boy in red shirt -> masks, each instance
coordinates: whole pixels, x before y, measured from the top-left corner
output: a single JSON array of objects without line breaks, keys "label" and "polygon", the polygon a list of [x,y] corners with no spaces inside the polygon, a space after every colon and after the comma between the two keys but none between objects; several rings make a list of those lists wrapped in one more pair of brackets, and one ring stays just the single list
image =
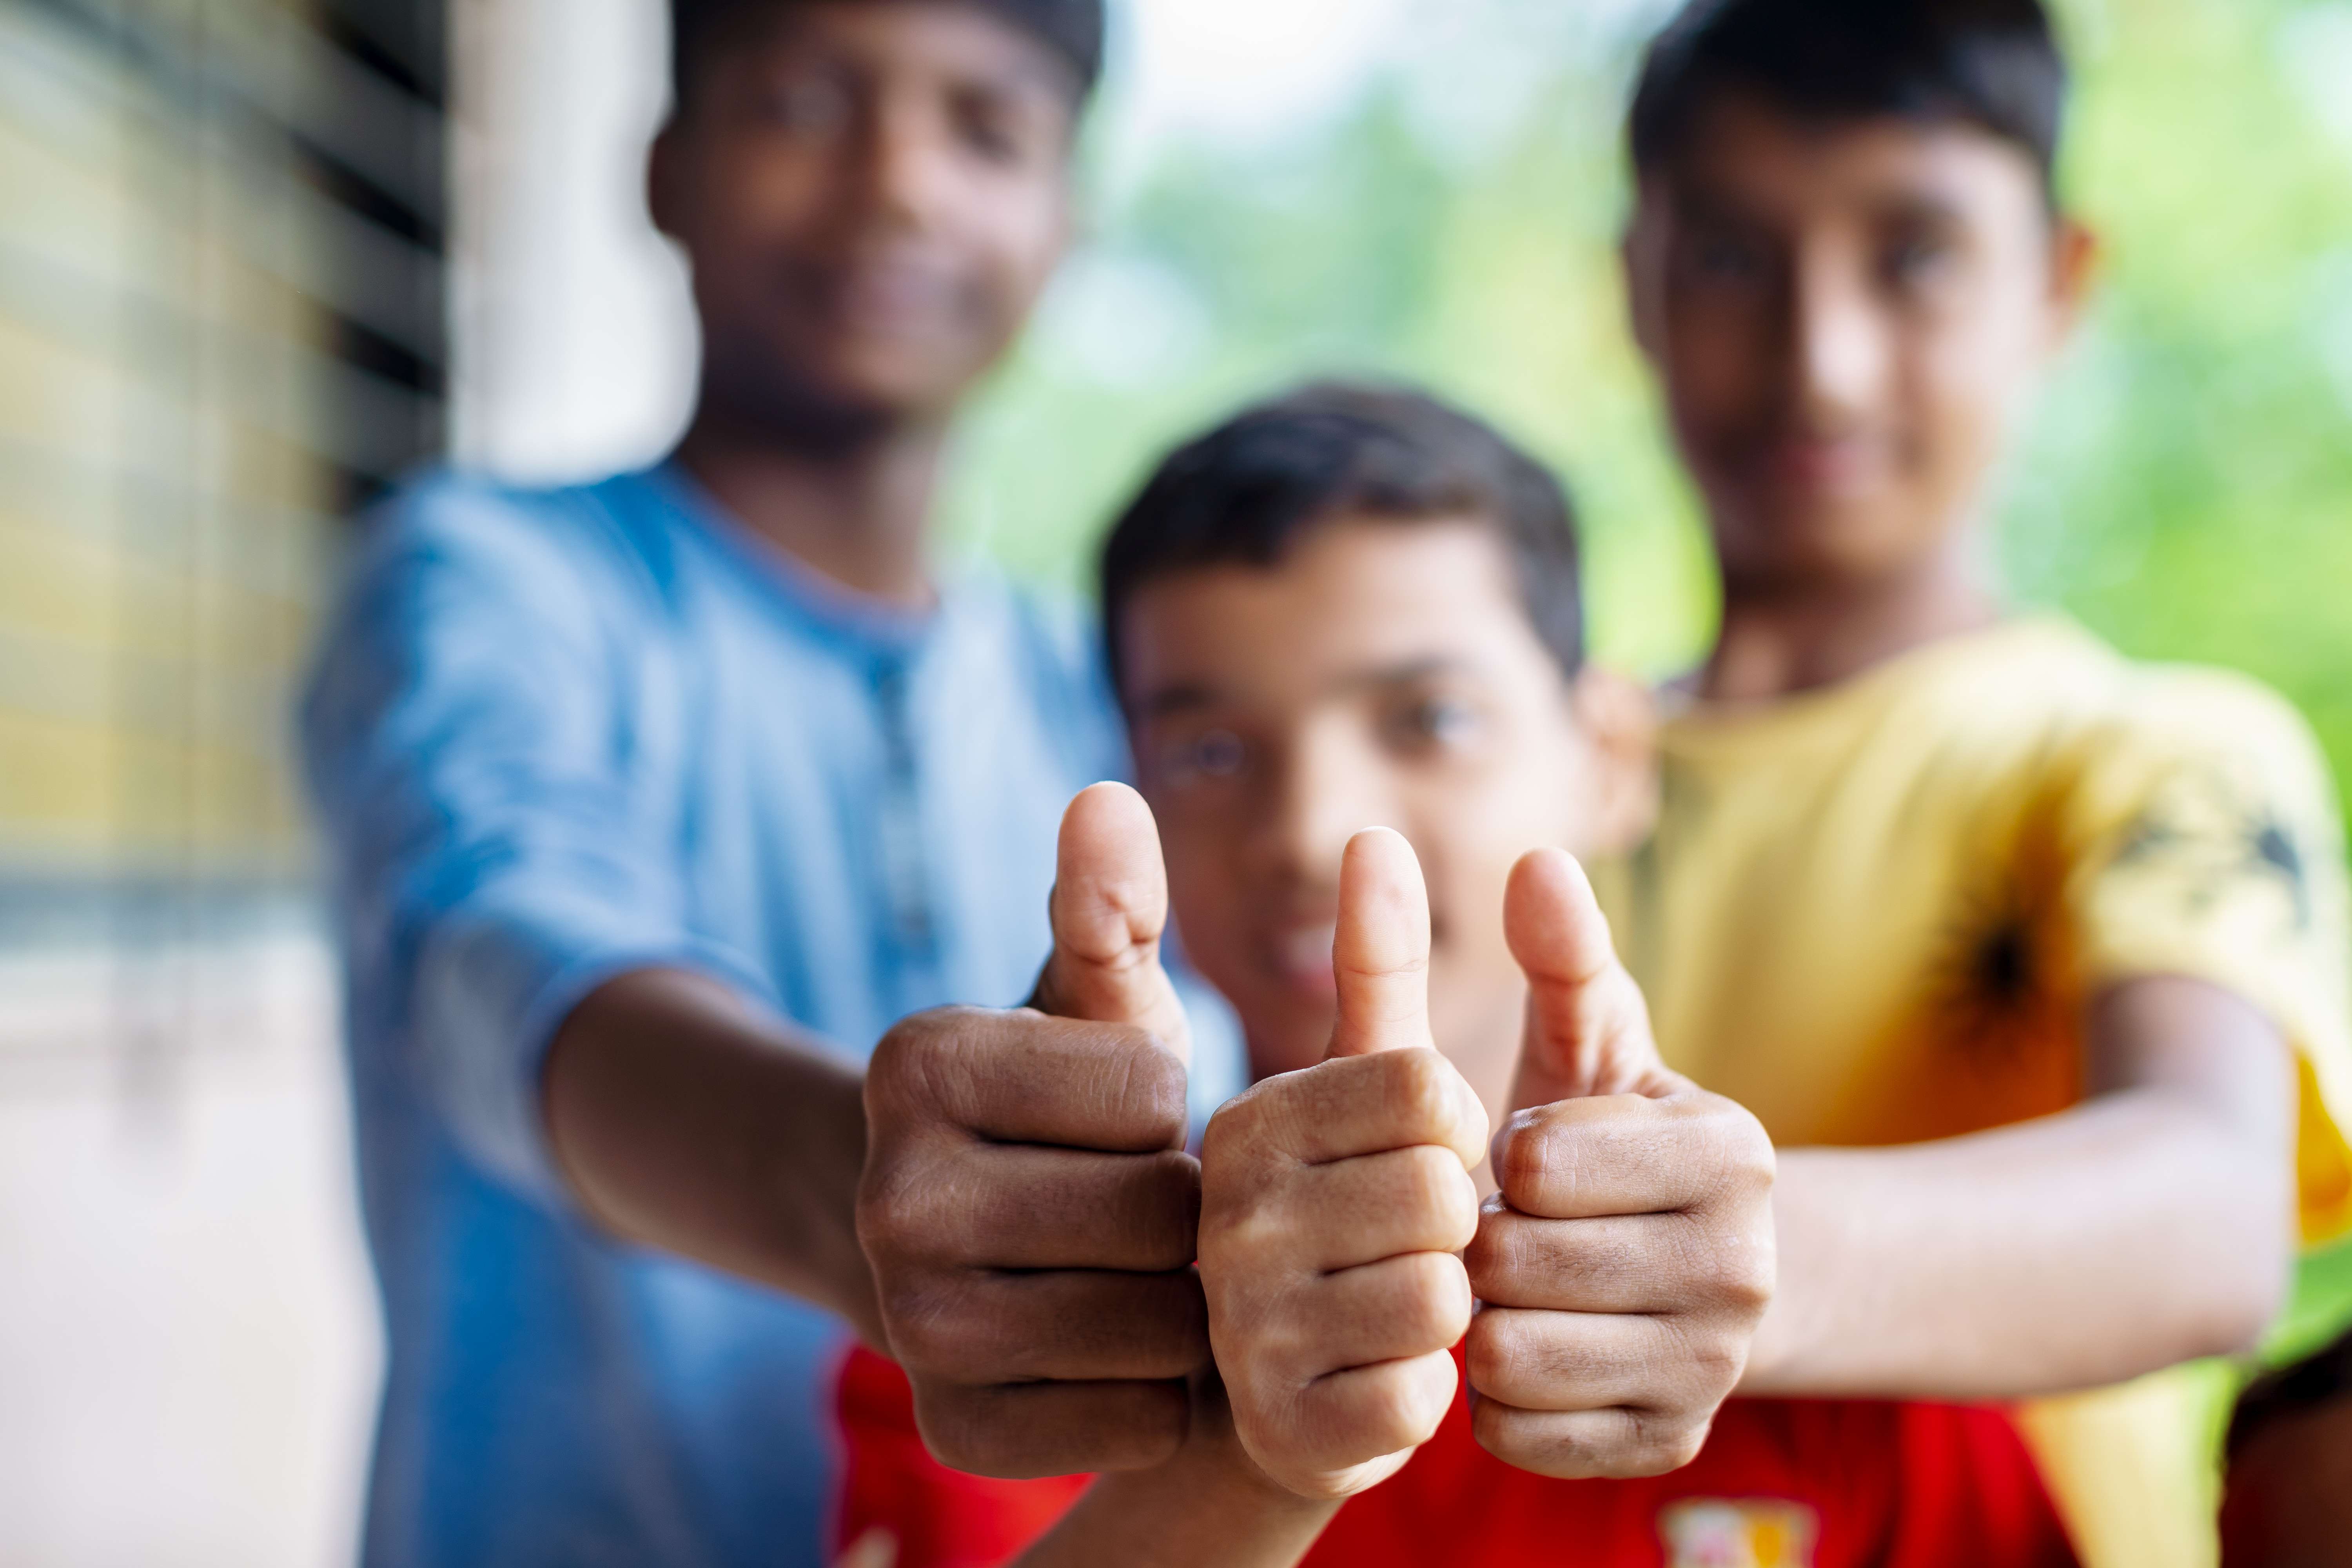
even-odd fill
[{"label": "boy in red shirt", "polygon": [[[1085,1481],[984,1482],[931,1461],[896,1368],[863,1352],[845,1372],[841,1405],[850,1449],[843,1539],[891,1534],[902,1568],[1024,1562],[1473,1563],[1569,1550],[1592,1564],[2067,1564],[2065,1539],[2016,1436],[1998,1414],[1936,1405],[1733,1401],[1706,1430],[1768,1295],[1769,1229],[1755,1225],[1770,1163],[1743,1113],[1665,1070],[1575,863],[1543,843],[1597,852],[1637,837],[1649,808],[1642,700],[1582,664],[1576,559],[1565,500],[1545,473],[1479,425],[1414,395],[1321,387],[1250,412],[1172,457],[1113,534],[1104,576],[1115,663],[1189,952],[1240,1012],[1261,1084],[1213,1121],[1202,1154],[1201,1271],[1223,1401],[1203,1401],[1189,1448],[1158,1471],[1112,1477],[1034,1547]],[[1072,833],[1098,836],[1115,804],[1096,795],[1073,809]],[[1454,1342],[1477,1404],[1455,1394]]]}]

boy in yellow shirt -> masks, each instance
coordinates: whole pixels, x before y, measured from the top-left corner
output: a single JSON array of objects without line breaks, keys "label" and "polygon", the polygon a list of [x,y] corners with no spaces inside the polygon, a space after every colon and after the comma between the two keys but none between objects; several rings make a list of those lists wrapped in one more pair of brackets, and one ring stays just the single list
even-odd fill
[{"label": "boy in yellow shirt", "polygon": [[1670,1064],[1753,1110],[1780,1144],[1780,1282],[1744,1392],[2010,1401],[2090,1568],[2184,1568],[2213,1560],[2210,1379],[2162,1370],[2251,1344],[2278,1306],[2296,1245],[2352,1225],[2347,911],[2340,827],[2326,773],[2301,721],[2267,690],[2224,674],[2133,665],[2063,619],[2010,617],[1982,568],[1982,525],[2005,435],[2087,295],[2095,244],[2055,201],[2053,173],[2067,73],[2038,0],[1696,0],[1653,47],[1631,118],[1639,193],[1624,250],[1638,336],[1661,377],[1681,451],[1706,506],[1723,585],[1723,627],[1702,669],[1672,692],[1661,735],[1663,814],[1648,847],[1597,879]]}]

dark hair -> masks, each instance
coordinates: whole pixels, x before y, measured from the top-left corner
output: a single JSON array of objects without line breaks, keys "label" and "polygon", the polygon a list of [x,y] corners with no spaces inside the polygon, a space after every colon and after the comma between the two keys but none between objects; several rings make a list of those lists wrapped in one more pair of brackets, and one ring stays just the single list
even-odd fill
[{"label": "dark hair", "polygon": [[[1103,68],[1106,28],[1105,0],[954,0],[992,13],[1044,41],[1072,67],[1081,99],[1091,93]],[[684,106],[707,50],[732,27],[759,11],[776,12],[803,0],[669,0],[672,31],[672,77],[676,102]]]},{"label": "dark hair", "polygon": [[2250,1384],[2238,1401],[2227,1435],[2226,1452],[2234,1459],[2261,1433],[2280,1422],[2338,1402],[2352,1401],[2352,1333],[2347,1333],[2326,1349],[2300,1362],[2269,1373]]},{"label": "dark hair", "polygon": [[1572,505],[1557,478],[1486,424],[1430,396],[1402,388],[1329,383],[1310,385],[1250,408],[1168,456],[1124,512],[1104,545],[1100,571],[1106,634],[1115,679],[1119,674],[1119,631],[1127,605],[1152,580],[1187,570],[1223,564],[1272,567],[1316,526],[1347,513],[1407,522],[1465,518],[1488,526],[1507,550],[1521,601],[1537,636],[1568,674],[1580,669],[1584,653],[1580,557]]},{"label": "dark hair", "polygon": [[1649,48],[1630,118],[1630,144],[1637,170],[1654,171],[1675,155],[1703,111],[1724,89],[1746,89],[1803,118],[1895,118],[1966,121],[2030,153],[2054,204],[2057,157],[2069,88],[2068,68],[2042,0],[1692,0]]}]

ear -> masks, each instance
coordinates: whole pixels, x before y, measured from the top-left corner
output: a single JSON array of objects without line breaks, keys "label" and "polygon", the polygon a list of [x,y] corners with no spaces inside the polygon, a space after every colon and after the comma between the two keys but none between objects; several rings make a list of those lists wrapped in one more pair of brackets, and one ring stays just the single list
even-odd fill
[{"label": "ear", "polygon": [[1590,749],[1593,770],[1594,831],[1589,841],[1596,854],[1625,852],[1644,839],[1654,826],[1659,809],[1656,700],[1645,686],[1613,670],[1589,663],[1577,678],[1570,696],[1577,721]]},{"label": "ear", "polygon": [[2105,245],[2096,231],[2071,215],[2060,214],[2053,222],[2050,244],[2050,346],[2053,351],[2063,346],[2077,330],[2095,293],[2105,259]]},{"label": "ear", "polygon": [[1654,367],[1662,363],[1664,349],[1664,275],[1667,226],[1666,197],[1652,180],[1638,181],[1633,196],[1633,208],[1619,248],[1624,281],[1630,328],[1637,346]]}]

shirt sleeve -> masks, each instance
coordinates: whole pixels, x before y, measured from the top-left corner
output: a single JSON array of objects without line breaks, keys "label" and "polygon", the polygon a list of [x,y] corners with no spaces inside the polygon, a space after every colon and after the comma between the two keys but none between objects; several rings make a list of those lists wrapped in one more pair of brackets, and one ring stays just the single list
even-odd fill
[{"label": "shirt sleeve", "polygon": [[683,721],[677,704],[637,700],[660,666],[652,593],[593,557],[586,519],[551,518],[486,489],[440,480],[395,503],[362,564],[323,649],[301,719],[307,771],[333,863],[352,971],[355,1049],[381,1052],[478,1165],[528,1192],[562,1201],[539,1108],[539,1067],[550,1037],[583,996],[617,973],[651,966],[698,967],[761,993],[741,960],[697,939],[688,928],[677,850],[656,764],[677,742],[650,726]]},{"label": "shirt sleeve", "polygon": [[2316,1242],[2352,1228],[2352,1153],[2344,1136],[2352,1121],[2352,947],[2341,818],[2325,761],[2304,721],[2280,699],[2254,683],[2213,672],[2149,671],[2127,713],[2092,736],[2065,812],[2071,873],[2064,891],[2085,984],[2094,989],[2137,976],[2179,973],[2240,994],[2269,1015],[2297,1049],[2301,1084],[2298,1150],[2301,1210],[2306,1236]]}]

